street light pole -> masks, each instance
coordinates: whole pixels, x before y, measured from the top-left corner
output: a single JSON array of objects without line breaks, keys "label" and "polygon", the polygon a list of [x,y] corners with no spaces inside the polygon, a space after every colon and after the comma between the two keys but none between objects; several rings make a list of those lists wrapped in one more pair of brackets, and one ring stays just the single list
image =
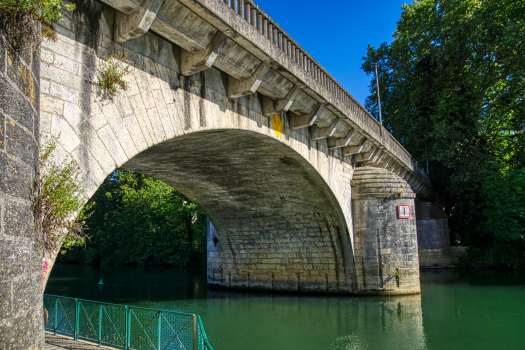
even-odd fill
[{"label": "street light pole", "polygon": [[379,85],[378,74],[377,63],[373,64],[371,64],[375,67],[376,83],[377,87],[378,103],[379,113],[380,123],[382,126],[382,116],[381,107],[380,96]]}]

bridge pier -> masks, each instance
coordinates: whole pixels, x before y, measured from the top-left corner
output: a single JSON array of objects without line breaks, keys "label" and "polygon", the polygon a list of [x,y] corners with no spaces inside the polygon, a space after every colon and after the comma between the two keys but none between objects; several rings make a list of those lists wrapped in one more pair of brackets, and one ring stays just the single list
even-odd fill
[{"label": "bridge pier", "polygon": [[[403,179],[384,169],[371,167],[360,167],[355,170],[353,178],[355,185],[352,195],[352,208],[354,231],[354,252],[356,272],[357,292],[361,294],[376,294],[387,295],[420,293],[417,235],[414,202],[415,194],[410,187]],[[402,218],[399,206],[409,206],[409,218]]]}]

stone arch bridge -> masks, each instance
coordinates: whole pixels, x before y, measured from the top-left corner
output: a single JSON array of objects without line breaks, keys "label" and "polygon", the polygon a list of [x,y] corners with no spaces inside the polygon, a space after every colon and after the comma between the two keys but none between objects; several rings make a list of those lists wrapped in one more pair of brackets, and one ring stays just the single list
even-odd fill
[{"label": "stone arch bridge", "polygon": [[[426,174],[408,153],[354,98],[278,25],[250,0],[227,2],[215,0],[77,0],[77,10],[57,23],[58,40],[45,40],[40,50],[40,63],[23,57],[14,61],[8,49],[3,49],[2,96],[12,96],[10,106],[1,105],[4,120],[0,146],[5,183],[14,185],[0,188],[0,212],[6,224],[1,227],[2,286],[7,285],[4,299],[14,303],[14,290],[30,291],[31,279],[39,275],[39,265],[31,256],[32,237],[17,225],[31,222],[30,206],[21,190],[34,174],[38,136],[52,135],[58,139],[58,158],[73,157],[82,169],[86,202],[109,173],[118,167],[145,173],[169,184],[197,203],[208,216],[208,283],[219,287],[357,294],[404,294],[420,292],[417,237],[448,237],[447,221],[431,202],[435,197]],[[127,89],[111,98],[103,94],[97,84],[98,72],[106,66],[110,57],[125,57]],[[421,208],[427,208],[424,220],[415,220],[415,196]],[[30,317],[13,313],[10,323]]]},{"label": "stone arch bridge", "polygon": [[[83,170],[86,201],[108,174],[118,166],[148,174],[176,188],[197,203],[209,217],[208,281],[215,286],[345,293],[398,294],[420,292],[414,199],[416,195],[429,199],[433,196],[428,177],[399,143],[370,115],[311,57],[270,18],[251,1],[226,3],[216,0],[106,0],[76,7],[78,12],[65,17],[57,27],[59,40],[44,42],[41,52],[40,85],[40,133],[58,138],[61,157],[70,156],[77,160]],[[96,84],[97,75],[111,57],[125,57],[127,89],[111,97],[105,96]],[[412,216],[406,219],[399,218],[397,205],[410,205]]]}]

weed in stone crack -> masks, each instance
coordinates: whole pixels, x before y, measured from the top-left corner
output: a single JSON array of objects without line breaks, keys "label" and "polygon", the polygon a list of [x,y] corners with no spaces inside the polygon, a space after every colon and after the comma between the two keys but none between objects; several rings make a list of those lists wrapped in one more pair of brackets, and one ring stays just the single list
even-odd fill
[{"label": "weed in stone crack", "polygon": [[[98,85],[103,89],[105,93],[111,97],[116,93],[119,87],[125,91],[127,87],[126,82],[122,79],[125,74],[129,73],[129,67],[124,67],[121,60],[111,58],[105,63],[107,63],[104,69],[98,71]],[[122,56],[122,60],[126,59]]]}]

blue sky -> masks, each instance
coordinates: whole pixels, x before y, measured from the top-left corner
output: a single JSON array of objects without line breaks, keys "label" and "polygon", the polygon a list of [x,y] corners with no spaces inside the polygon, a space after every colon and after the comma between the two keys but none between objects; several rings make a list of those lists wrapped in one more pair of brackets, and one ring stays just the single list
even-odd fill
[{"label": "blue sky", "polygon": [[256,4],[271,17],[321,64],[344,87],[363,105],[368,94],[368,87],[371,77],[367,77],[361,69],[362,57],[366,55],[366,48],[370,44],[377,48],[382,42],[391,42],[393,33],[402,11],[401,6],[405,3],[412,3],[412,0],[372,0],[358,1],[354,0],[334,1],[290,0],[255,0]]}]

